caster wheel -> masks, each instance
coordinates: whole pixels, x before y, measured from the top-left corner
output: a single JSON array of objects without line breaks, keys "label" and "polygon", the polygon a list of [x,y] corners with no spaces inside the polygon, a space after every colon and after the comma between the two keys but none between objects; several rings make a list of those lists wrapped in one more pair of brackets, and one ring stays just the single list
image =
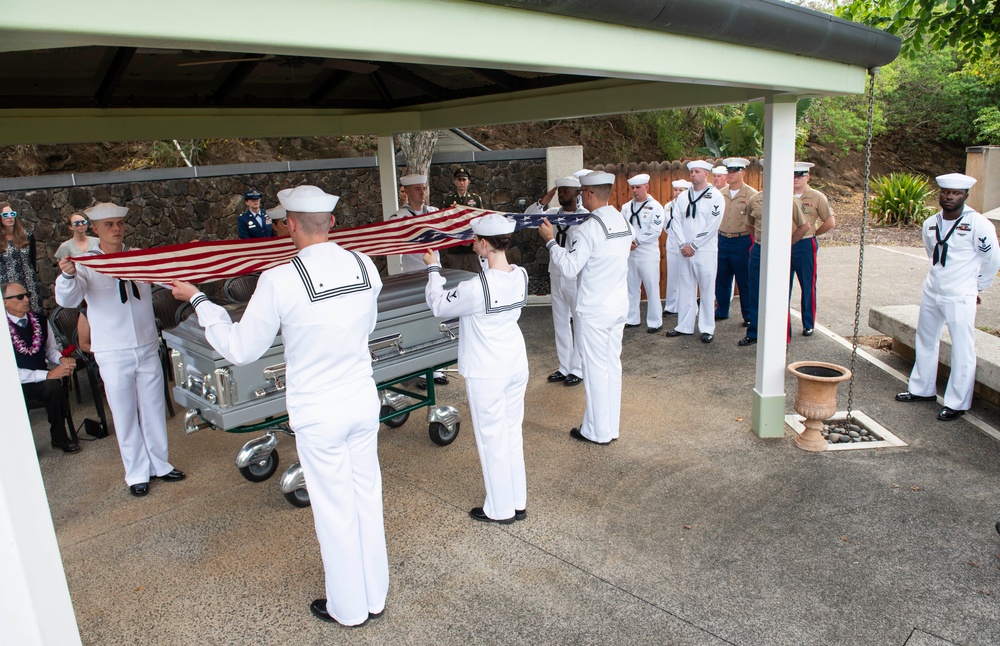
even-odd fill
[{"label": "caster wheel", "polygon": [[239,468],[241,475],[246,479],[252,482],[261,482],[267,480],[276,472],[279,462],[278,452],[273,449],[262,461]]},{"label": "caster wheel", "polygon": [[306,488],[300,488],[288,493],[283,494],[286,500],[295,507],[302,508],[308,507],[311,505],[308,492]]},{"label": "caster wheel", "polygon": [[380,410],[380,417],[385,425],[390,428],[398,428],[404,425],[408,419],[409,415],[409,412],[391,417],[386,417],[393,413],[394,409],[387,405],[383,405]]},{"label": "caster wheel", "polygon": [[431,441],[440,446],[445,446],[453,442],[456,438],[460,429],[460,424],[456,423],[453,431],[443,424],[439,422],[432,422],[429,426],[429,434]]}]

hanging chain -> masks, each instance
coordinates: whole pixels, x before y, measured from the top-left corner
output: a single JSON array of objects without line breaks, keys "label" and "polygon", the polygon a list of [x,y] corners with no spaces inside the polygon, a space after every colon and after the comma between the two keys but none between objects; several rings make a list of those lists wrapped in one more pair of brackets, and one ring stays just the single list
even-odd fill
[{"label": "hanging chain", "polygon": [[856,376],[855,372],[858,348],[858,341],[861,313],[861,306],[863,279],[864,255],[866,240],[866,225],[868,218],[871,156],[873,132],[874,93],[875,78],[879,68],[872,68],[869,73],[867,127],[867,135],[865,153],[864,187],[861,220],[858,273],[854,324],[850,365],[851,377],[849,381],[847,412],[847,422],[852,423],[853,399],[854,387]]}]

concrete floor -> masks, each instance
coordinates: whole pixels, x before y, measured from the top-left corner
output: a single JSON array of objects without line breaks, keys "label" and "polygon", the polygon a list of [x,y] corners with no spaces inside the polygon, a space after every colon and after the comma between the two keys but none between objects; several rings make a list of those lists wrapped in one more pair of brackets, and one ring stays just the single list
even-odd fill
[{"label": "concrete floor", "polygon": [[[532,306],[521,318],[532,364],[524,430],[529,492],[528,520],[504,527],[473,522],[465,512],[483,501],[482,476],[469,422],[450,447],[434,446],[419,412],[401,428],[380,431],[391,583],[386,614],[360,629],[343,629],[314,620],[306,606],[323,592],[323,575],[310,510],[291,507],[278,492],[277,477],[258,485],[242,479],[232,462],[236,451],[250,437],[207,430],[187,437],[181,430],[182,413],[170,421],[171,461],[190,476],[184,483],[153,483],[149,497],[128,496],[114,437],[84,444],[82,452],[70,456],[49,449],[43,411],[31,411],[35,439],[81,635],[85,644],[318,644],[330,642],[416,644],[914,644],[1000,644],[1000,539],[992,525],[1000,516],[1000,444],[965,422],[937,423],[935,404],[897,404],[891,396],[906,387],[864,362],[858,363],[854,404],[909,444],[902,448],[814,454],[795,449],[790,439],[758,440],[749,429],[755,351],[734,345],[744,333],[735,318],[719,324],[713,345],[630,330],[625,334],[622,440],[606,447],[583,445],[567,435],[583,414],[584,390],[545,383],[555,364],[548,308]],[[820,259],[820,320],[841,333],[854,308],[848,248],[822,249]],[[816,359],[847,365],[850,353],[828,337],[793,337],[787,360]],[[927,267],[876,292],[909,299]],[[462,379],[439,390],[439,401],[467,409]],[[866,273],[887,271],[900,260],[890,252],[870,253]],[[293,440],[278,446],[282,466],[295,461]],[[982,406],[984,419],[1000,426],[996,410]],[[787,381],[789,413],[796,385]]]}]

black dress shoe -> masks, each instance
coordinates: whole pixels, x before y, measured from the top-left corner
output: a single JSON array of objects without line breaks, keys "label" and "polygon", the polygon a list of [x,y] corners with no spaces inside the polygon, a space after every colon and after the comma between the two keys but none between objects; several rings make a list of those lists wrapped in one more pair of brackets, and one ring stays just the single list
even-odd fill
[{"label": "black dress shoe", "polygon": [[156,476],[161,480],[169,482],[180,481],[186,479],[186,474],[174,468],[172,471],[162,476]]},{"label": "black dress shoe", "polygon": [[55,442],[51,442],[52,448],[57,448],[67,453],[74,453],[80,451],[79,445],[76,442],[71,441],[63,443]]},{"label": "black dress shoe", "polygon": [[749,325],[750,321],[748,319],[744,319],[742,325],[744,328],[749,327]]},{"label": "black dress shoe", "polygon": [[575,439],[583,442],[605,446],[610,444],[610,442],[597,442],[586,437],[580,432],[579,428],[574,427],[570,432],[570,436]]},{"label": "black dress shoe", "polygon": [[427,385],[426,380],[422,379],[418,381],[417,381],[415,385],[416,388],[423,391],[427,390]]},{"label": "black dress shoe", "polygon": [[941,409],[936,418],[941,421],[953,421],[964,415],[966,411],[962,410],[955,410],[946,406]]},{"label": "black dress shoe", "polygon": [[448,377],[442,375],[433,377],[434,383],[438,385],[446,385],[450,383]]},{"label": "black dress shoe", "polygon": [[662,326],[658,326],[654,328],[647,328],[647,333],[650,334],[656,333],[662,330]]},{"label": "black dress shoe", "polygon": [[493,522],[504,525],[508,525],[514,523],[516,519],[516,515],[506,519],[494,519],[487,516],[482,507],[478,508],[474,508],[469,511],[469,516],[475,520],[482,522]]},{"label": "black dress shoe", "polygon": [[[314,616],[326,622],[342,625],[326,611],[327,599],[315,599],[310,606],[310,610]],[[381,616],[382,612],[375,614],[369,613],[368,617],[362,623],[355,625],[344,627],[351,628],[357,628],[365,625],[370,618]]]},{"label": "black dress shoe", "polygon": [[723,320],[728,320],[729,318],[729,316],[722,317],[717,314],[714,317],[716,321]]},{"label": "black dress shoe", "polygon": [[581,378],[573,374],[571,374],[565,377],[564,386],[569,387],[578,385],[582,382]]},{"label": "black dress shoe", "polygon": [[566,375],[564,375],[561,371],[557,371],[547,376],[547,381],[551,383],[558,382],[562,381],[566,379]]},{"label": "black dress shoe", "polygon": [[673,329],[665,333],[665,337],[673,338],[681,336],[689,336],[694,333],[682,333],[675,329]]},{"label": "black dress shoe", "polygon": [[743,338],[738,341],[738,346],[743,347],[756,344],[758,339],[754,338],[751,338],[747,336]]},{"label": "black dress shoe", "polygon": [[999,533],[1000,533],[1000,521],[998,521],[995,526],[996,531]]},{"label": "black dress shoe", "polygon": [[935,396],[923,396],[915,395],[907,391],[907,392],[900,393],[895,396],[895,400],[902,402],[910,402],[933,401],[937,400]]},{"label": "black dress shoe", "polygon": [[806,328],[802,330],[802,335],[807,337],[812,336],[814,332],[814,328]]},{"label": "black dress shoe", "polygon": [[137,497],[141,497],[147,495],[149,488],[148,483],[138,483],[140,484],[131,485],[129,488],[132,495]]},{"label": "black dress shoe", "polygon": [[676,315],[676,312],[671,311],[667,310],[664,310],[663,313],[666,316],[671,316]]},{"label": "black dress shoe", "polygon": [[642,325],[640,324],[628,324],[626,323],[624,327],[627,329],[636,328],[640,327]]},{"label": "black dress shoe", "polygon": [[[517,521],[521,521],[527,519],[527,513],[525,508],[520,510],[515,510],[515,514],[514,519]],[[1000,525],[1000,523],[997,524]]]},{"label": "black dress shoe", "polygon": [[702,333],[700,337],[701,342],[707,344],[712,342],[714,338],[715,337],[711,334],[707,333]]}]

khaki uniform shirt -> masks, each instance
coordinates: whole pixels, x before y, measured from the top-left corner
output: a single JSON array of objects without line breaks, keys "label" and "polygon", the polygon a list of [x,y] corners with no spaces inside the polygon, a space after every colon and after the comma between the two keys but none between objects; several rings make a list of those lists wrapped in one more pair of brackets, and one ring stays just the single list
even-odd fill
[{"label": "khaki uniform shirt", "polygon": [[827,196],[820,192],[811,188],[807,188],[800,198],[802,209],[806,218],[810,225],[810,229],[802,238],[814,237],[816,229],[820,226],[820,223],[825,221],[834,215],[830,208]]},{"label": "khaki uniform shirt", "polygon": [[[763,215],[763,192],[757,192],[749,198],[746,211],[745,226],[754,228],[754,237],[756,242],[762,244],[762,235],[761,231]],[[792,232],[807,222],[800,200],[793,197],[792,222]]]},{"label": "khaki uniform shirt", "polygon": [[745,183],[734,197],[730,197],[731,192],[728,187],[720,191],[724,197],[726,206],[720,230],[721,233],[734,234],[746,233],[745,224],[747,209],[747,203],[750,198],[759,192]]}]

